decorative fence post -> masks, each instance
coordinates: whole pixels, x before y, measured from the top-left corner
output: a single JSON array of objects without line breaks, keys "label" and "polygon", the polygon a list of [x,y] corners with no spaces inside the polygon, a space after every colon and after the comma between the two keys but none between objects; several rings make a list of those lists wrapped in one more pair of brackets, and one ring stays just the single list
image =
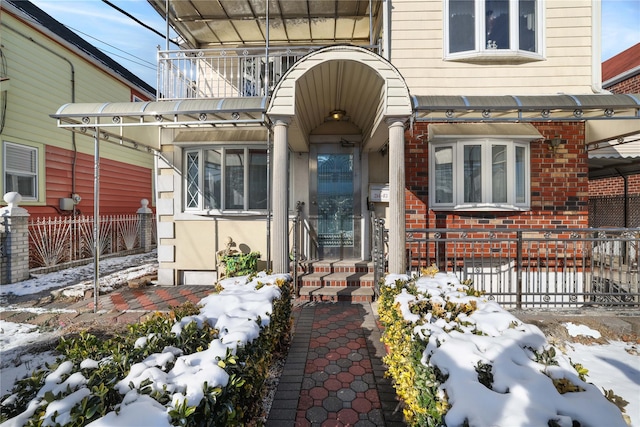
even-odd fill
[{"label": "decorative fence post", "polygon": [[148,207],[149,201],[146,199],[141,199],[141,207],[137,211],[140,223],[139,234],[140,232],[139,239],[141,249],[146,253],[152,251],[153,215],[153,211]]},{"label": "decorative fence post", "polygon": [[6,284],[18,282],[29,278],[29,244],[28,221],[29,214],[27,210],[18,206],[23,197],[18,192],[9,192],[4,195],[4,200],[8,205],[0,210],[0,284]]}]

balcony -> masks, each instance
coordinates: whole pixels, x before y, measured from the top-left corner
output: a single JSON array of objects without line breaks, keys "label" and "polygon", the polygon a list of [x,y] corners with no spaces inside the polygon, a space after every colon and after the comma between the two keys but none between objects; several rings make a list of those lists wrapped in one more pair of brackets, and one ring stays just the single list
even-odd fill
[{"label": "balcony", "polygon": [[[283,47],[270,47],[268,53],[264,47],[229,48],[158,51],[158,67],[157,100],[167,100],[248,97],[267,97],[282,77],[296,62],[309,53],[323,46],[285,46]],[[376,44],[363,47],[379,53],[381,49]]]}]

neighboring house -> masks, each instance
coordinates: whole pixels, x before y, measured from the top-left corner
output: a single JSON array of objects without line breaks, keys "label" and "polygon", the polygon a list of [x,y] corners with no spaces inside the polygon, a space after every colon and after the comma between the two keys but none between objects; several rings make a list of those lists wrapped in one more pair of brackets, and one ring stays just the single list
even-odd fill
[{"label": "neighboring house", "polygon": [[290,272],[290,234],[297,211],[319,258],[369,260],[371,248],[370,214],[384,218],[389,231],[388,272],[405,273],[406,230],[426,228],[584,228],[588,226],[589,167],[586,146],[640,129],[640,95],[609,94],[600,87],[600,4],[596,1],[484,0],[302,1],[267,2],[255,0],[204,2],[149,0],[184,40],[184,50],[159,52],[160,100],[141,106],[133,104],[73,104],[55,113],[61,127],[87,127],[98,136],[104,131],[129,133],[138,128],[160,129],[158,139],[137,141],[158,151],[157,192],[159,284],[170,285],[215,282],[216,256],[230,236],[242,251],[259,251],[275,273]]},{"label": "neighboring house", "polygon": [[[22,196],[22,206],[29,211],[31,218],[78,214],[94,215],[94,138],[77,129],[77,133],[59,129],[49,115],[56,111],[64,104],[78,102],[99,102],[105,99],[125,102],[150,100],[155,98],[155,89],[28,1],[2,0],[1,5],[0,40],[1,79],[0,125],[1,161],[0,187],[3,193],[18,191]],[[142,198],[153,201],[153,180],[154,157],[144,148],[136,150],[120,145],[118,140],[112,138],[108,143],[100,143],[100,214],[135,214]]]},{"label": "neighboring house", "polygon": [[[594,227],[640,227],[640,132],[631,129],[631,133],[620,134],[617,138],[590,145],[588,149],[589,155],[590,174],[589,189],[590,225]],[[613,93],[640,93],[640,42],[602,63],[603,88]]]}]

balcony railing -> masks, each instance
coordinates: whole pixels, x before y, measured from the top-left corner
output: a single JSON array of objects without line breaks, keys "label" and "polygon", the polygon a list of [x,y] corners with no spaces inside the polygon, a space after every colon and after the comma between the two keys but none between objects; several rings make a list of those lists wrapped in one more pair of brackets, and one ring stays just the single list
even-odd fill
[{"label": "balcony railing", "polygon": [[[202,49],[170,51],[158,51],[157,100],[171,100],[240,97],[262,97],[268,95],[286,72],[300,59],[311,52],[320,48],[320,46],[290,46],[286,47],[270,47],[268,53],[264,47],[248,48]],[[378,53],[379,46],[362,46]]]}]

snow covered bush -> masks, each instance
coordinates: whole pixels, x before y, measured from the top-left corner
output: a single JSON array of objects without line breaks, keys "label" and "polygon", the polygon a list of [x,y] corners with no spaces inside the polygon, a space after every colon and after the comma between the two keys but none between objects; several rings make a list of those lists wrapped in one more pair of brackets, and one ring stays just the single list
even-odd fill
[{"label": "snow covered bush", "polygon": [[522,426],[579,427],[626,426],[619,408],[608,400],[596,386],[585,382],[586,371],[580,365],[574,365],[552,346],[537,327],[522,322],[494,302],[485,298],[468,285],[462,284],[454,274],[439,273],[436,269],[417,279],[402,275],[388,275],[380,291],[379,316],[385,330],[382,338],[388,352],[384,359],[398,395],[403,400],[405,420],[412,426],[482,427],[497,426],[507,427]]},{"label": "snow covered bush", "polygon": [[62,355],[55,364],[18,382],[10,395],[2,397],[0,405],[0,426],[134,426],[151,425],[155,427],[174,426],[234,426],[245,425],[258,414],[268,370],[274,354],[281,350],[289,337],[291,320],[291,278],[287,275],[268,275],[260,273],[249,280],[249,276],[229,278],[219,283],[218,290],[202,300],[199,306],[189,305],[180,306],[169,313],[157,313],[145,322],[131,326],[125,336],[104,340],[87,333],[61,340],[58,349]]}]

